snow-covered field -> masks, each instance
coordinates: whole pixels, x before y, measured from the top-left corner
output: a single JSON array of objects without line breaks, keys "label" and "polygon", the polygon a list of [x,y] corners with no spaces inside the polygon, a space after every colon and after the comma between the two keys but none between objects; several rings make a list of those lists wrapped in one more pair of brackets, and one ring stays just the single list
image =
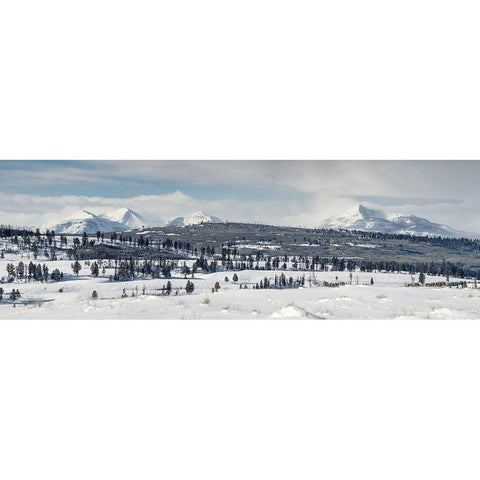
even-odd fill
[{"label": "snow-covered field", "polygon": [[[192,280],[195,286],[195,292],[189,295],[184,290],[187,280],[178,272],[174,272],[171,281],[174,290],[170,296],[158,296],[150,294],[167,283],[166,279],[139,279],[127,282],[109,282],[109,275],[113,272],[109,269],[97,278],[92,278],[88,266],[84,266],[78,278],[72,276],[71,261],[45,261],[51,273],[55,267],[65,272],[65,281],[57,283],[19,282],[1,284],[4,290],[4,299],[0,303],[0,318],[37,319],[149,319],[169,318],[174,319],[364,319],[432,319],[455,318],[480,319],[480,290],[475,289],[471,283],[466,289],[421,287],[411,288],[404,287],[413,280],[410,274],[365,273],[353,272],[353,284],[334,288],[322,286],[323,281],[334,282],[338,276],[338,281],[350,283],[349,272],[316,272],[315,277],[320,286],[309,282],[310,272],[285,272],[286,276],[296,278],[305,273],[305,287],[293,289],[272,289],[258,290],[250,288],[265,277],[273,281],[275,274],[279,275],[282,271],[267,271],[249,270],[237,272],[239,282],[232,282],[233,272],[199,273]],[[23,296],[14,308],[8,297],[12,288],[19,289]],[[11,260],[7,258],[0,260],[0,278],[6,276],[6,264]],[[444,277],[427,276],[427,282],[444,281]],[[220,290],[212,294],[212,289],[217,281],[220,285]],[[98,300],[92,300],[93,289],[98,292]],[[128,298],[121,298],[124,287],[128,294]],[[247,285],[250,289],[240,289],[239,284]],[[370,278],[374,278],[374,285],[370,285]],[[144,286],[146,294],[142,294]]]}]

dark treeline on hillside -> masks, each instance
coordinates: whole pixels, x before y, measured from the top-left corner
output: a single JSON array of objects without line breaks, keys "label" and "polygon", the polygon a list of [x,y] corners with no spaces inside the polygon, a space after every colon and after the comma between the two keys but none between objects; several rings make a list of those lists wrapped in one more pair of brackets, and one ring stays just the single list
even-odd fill
[{"label": "dark treeline on hillside", "polygon": [[[188,258],[195,259],[195,269],[212,272],[220,268],[226,271],[251,269],[260,270],[296,270],[325,271],[330,268],[336,271],[374,271],[424,273],[431,275],[480,278],[480,269],[471,266],[480,263],[480,241],[464,238],[418,237],[405,235],[347,231],[282,228],[267,230],[265,226],[261,226],[261,241],[268,241],[285,232],[293,232],[295,236],[287,238],[291,245],[302,242],[316,247],[322,241],[328,245],[330,236],[336,243],[340,237],[360,241],[371,239],[377,243],[390,241],[405,242],[409,248],[416,244],[426,245],[421,251],[436,251],[432,261],[427,255],[418,257],[429,261],[413,261],[400,251],[395,257],[388,251],[371,250],[363,257],[353,257],[342,254],[340,245],[340,254],[331,255],[311,254],[268,255],[258,243],[259,239],[257,230],[246,239],[243,235],[244,241],[253,243],[254,252],[247,252],[238,246],[238,238],[221,242],[221,246],[209,236],[198,237],[198,244],[192,241],[192,232],[210,230],[226,233],[224,224],[200,229],[176,229],[175,240],[165,237],[142,235],[138,232],[105,235],[98,231],[94,236],[85,234],[76,236],[58,235],[51,230],[43,234],[38,230],[17,229],[7,226],[0,227],[0,238],[7,239],[13,250],[31,252],[35,259],[42,254],[49,260],[57,260],[59,254],[73,261],[86,260],[114,260],[116,267],[114,279],[124,279],[142,275],[168,278],[165,268],[165,259],[173,261]],[[461,258],[468,249],[470,263],[448,261],[448,253],[455,252],[457,258]],[[8,244],[0,249],[1,256],[8,248]],[[148,262],[140,267],[138,260]],[[232,226],[227,223],[227,230]]]},{"label": "dark treeline on hillside", "polygon": [[415,236],[403,234],[390,234],[378,232],[366,232],[354,230],[349,231],[345,230],[335,231],[337,230],[329,230],[329,232],[338,234],[338,232],[344,233],[347,237],[376,239],[384,241],[387,240],[404,240],[415,244],[416,243],[424,244],[456,249],[465,247],[475,249],[480,249],[480,240],[467,238],[463,237],[459,238],[423,236]]},{"label": "dark treeline on hillside", "polygon": [[[389,273],[406,272],[413,274],[422,273],[447,277],[451,276],[463,278],[480,278],[480,271],[466,269],[463,265],[455,264],[446,261],[438,262],[404,262],[366,259],[358,260],[335,257],[331,258],[317,256],[272,256],[261,253],[254,255],[238,255],[236,249],[224,248],[222,252],[221,265],[224,270],[285,270],[289,269],[294,270],[329,271],[356,271],[367,272],[380,271]],[[202,257],[196,262],[200,268],[209,271]]]},{"label": "dark treeline on hillside", "polygon": [[[414,244],[422,244],[454,249],[465,248],[480,250],[480,239],[463,238],[458,238],[423,236],[415,236],[404,234],[395,234],[376,232],[369,232],[353,230],[313,229],[298,229],[291,227],[278,227],[264,226],[269,228],[265,233],[270,231],[274,233],[276,227],[280,231],[285,231],[298,234],[299,239],[315,244],[320,239],[310,236],[305,236],[305,234],[317,235],[321,238],[330,237],[352,238],[356,240],[363,239],[368,239],[384,241],[391,240],[402,240]],[[106,235],[110,238],[110,243],[130,244],[139,242],[139,246],[149,246],[150,239],[137,231],[132,234],[113,233],[109,235],[99,232],[87,236],[90,238],[96,238],[103,243]],[[55,237],[55,232],[51,231],[41,232],[38,228],[34,230],[6,225],[0,225],[0,237],[7,238],[15,236],[25,238],[43,235]],[[173,248],[175,243],[183,243],[188,244],[189,240],[177,240],[173,241],[167,237],[162,243],[164,248]],[[224,226],[235,225],[237,224],[205,224],[210,228],[221,228]],[[82,237],[82,235],[67,235],[71,237]],[[266,235],[265,239],[272,240],[271,236]],[[239,224],[248,227],[250,224]],[[251,225],[258,228],[261,225]]]},{"label": "dark treeline on hillside", "polygon": [[8,225],[0,225],[0,237],[7,238],[7,237],[11,237],[15,235],[24,237],[25,236],[32,236],[36,233],[32,230],[19,227],[16,227]]},{"label": "dark treeline on hillside", "polygon": [[[455,249],[466,248],[480,251],[480,240],[464,237],[458,238],[434,236],[416,236],[404,234],[396,234],[376,232],[368,232],[356,230],[313,229],[296,229],[288,227],[278,227],[280,232],[285,231],[291,235],[295,234],[294,241],[304,241],[313,245],[318,244],[323,240],[331,238],[340,238],[356,240],[363,240],[367,239],[374,240],[378,240],[384,242],[389,240],[402,241],[414,244],[419,244],[435,246],[451,249]],[[262,241],[274,241],[278,240],[274,230],[265,232],[263,237],[258,238]],[[235,242],[231,242],[232,246]]]}]

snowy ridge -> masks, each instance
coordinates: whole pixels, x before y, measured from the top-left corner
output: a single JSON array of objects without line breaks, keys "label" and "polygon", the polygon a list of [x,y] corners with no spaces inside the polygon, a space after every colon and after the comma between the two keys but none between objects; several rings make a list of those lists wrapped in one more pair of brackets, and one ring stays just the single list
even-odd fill
[{"label": "snowy ridge", "polygon": [[124,225],[131,229],[135,229],[140,228],[147,225],[147,221],[141,215],[134,211],[125,207],[119,209],[109,213],[105,213],[99,216],[101,217]]},{"label": "snowy ridge", "polygon": [[72,234],[95,233],[99,231],[103,233],[112,232],[119,232],[143,227],[147,223],[141,215],[126,207],[123,207],[116,210],[100,214],[96,214],[86,210],[81,210],[63,220],[53,224],[45,225],[40,228],[43,231],[48,230],[53,230],[59,234]]},{"label": "snowy ridge", "polygon": [[53,230],[59,234],[77,234],[102,232],[120,232],[128,229],[129,227],[121,223],[108,219],[85,210],[82,210],[69,217],[60,223],[47,225],[41,227],[41,230]]},{"label": "snowy ridge", "polygon": [[208,215],[201,211],[198,211],[188,216],[182,217],[176,217],[170,220],[165,226],[172,227],[182,227],[201,224],[206,223],[225,223],[219,218],[214,216]]},{"label": "snowy ridge", "polygon": [[[53,230],[59,234],[74,234],[93,233],[99,231],[103,233],[112,232],[118,232],[141,228],[147,226],[148,222],[138,213],[126,207],[123,207],[112,211],[96,214],[86,210],[82,210],[67,218],[54,224],[45,225],[41,227],[41,230]],[[165,225],[169,227],[182,227],[207,223],[225,223],[219,218],[205,213],[200,210],[188,216],[176,217],[171,220]]]},{"label": "snowy ridge", "polygon": [[457,231],[446,225],[435,223],[423,218],[412,215],[394,214],[388,216],[382,211],[368,208],[358,203],[344,214],[328,218],[321,226],[322,228],[355,230],[386,233],[425,236],[460,237],[471,237],[472,235],[465,232]]}]

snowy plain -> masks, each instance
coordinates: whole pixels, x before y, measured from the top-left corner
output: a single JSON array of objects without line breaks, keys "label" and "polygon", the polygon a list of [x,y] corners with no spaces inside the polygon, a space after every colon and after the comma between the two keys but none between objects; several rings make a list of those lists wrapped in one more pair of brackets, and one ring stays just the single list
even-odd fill
[{"label": "snowy plain", "polygon": [[[173,289],[171,295],[159,295],[161,287],[166,285],[167,279],[138,278],[132,281],[114,282],[108,280],[114,269],[109,268],[97,278],[92,277],[88,266],[84,261],[78,278],[73,274],[70,260],[44,261],[51,272],[57,267],[65,273],[65,281],[44,283],[23,281],[3,284],[4,299],[0,304],[0,319],[12,318],[25,319],[476,319],[480,318],[480,290],[474,288],[471,281],[466,288],[405,287],[413,278],[408,273],[353,272],[351,285],[349,272],[315,272],[314,279],[309,271],[286,271],[285,275],[295,278],[305,274],[305,287],[277,289],[252,289],[254,285],[267,277],[271,281],[282,272],[278,270],[246,270],[237,272],[238,282],[233,282],[233,272],[196,273],[194,278],[185,279],[179,270],[173,270],[171,280]],[[6,277],[6,263],[19,260],[18,255],[7,254],[0,262],[0,278]],[[23,297],[14,305],[7,298],[12,288],[19,289]],[[192,294],[186,294],[185,287],[187,280],[192,280],[196,288]],[[324,282],[344,282],[348,285],[333,287],[322,286]],[[445,281],[444,277],[427,276],[427,282]],[[216,281],[221,285],[219,291],[211,293]],[[98,300],[91,299],[94,289],[98,294]],[[128,296],[122,298],[123,288]],[[372,277],[375,284],[369,284]],[[240,285],[250,287],[240,289]]]}]

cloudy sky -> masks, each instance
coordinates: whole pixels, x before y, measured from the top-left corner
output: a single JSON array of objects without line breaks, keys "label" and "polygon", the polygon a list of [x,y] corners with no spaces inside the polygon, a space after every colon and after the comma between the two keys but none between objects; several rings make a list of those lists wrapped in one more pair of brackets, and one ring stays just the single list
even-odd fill
[{"label": "cloudy sky", "polygon": [[294,226],[318,226],[325,217],[342,213],[356,203],[374,206],[388,212],[410,213],[466,231],[480,232],[480,162],[472,161],[0,161],[1,186],[0,191],[0,223],[31,226],[57,222],[81,209],[87,209],[96,213],[125,206],[137,211],[152,222],[163,222],[175,216],[186,215],[200,209],[225,220],[257,221]]}]

